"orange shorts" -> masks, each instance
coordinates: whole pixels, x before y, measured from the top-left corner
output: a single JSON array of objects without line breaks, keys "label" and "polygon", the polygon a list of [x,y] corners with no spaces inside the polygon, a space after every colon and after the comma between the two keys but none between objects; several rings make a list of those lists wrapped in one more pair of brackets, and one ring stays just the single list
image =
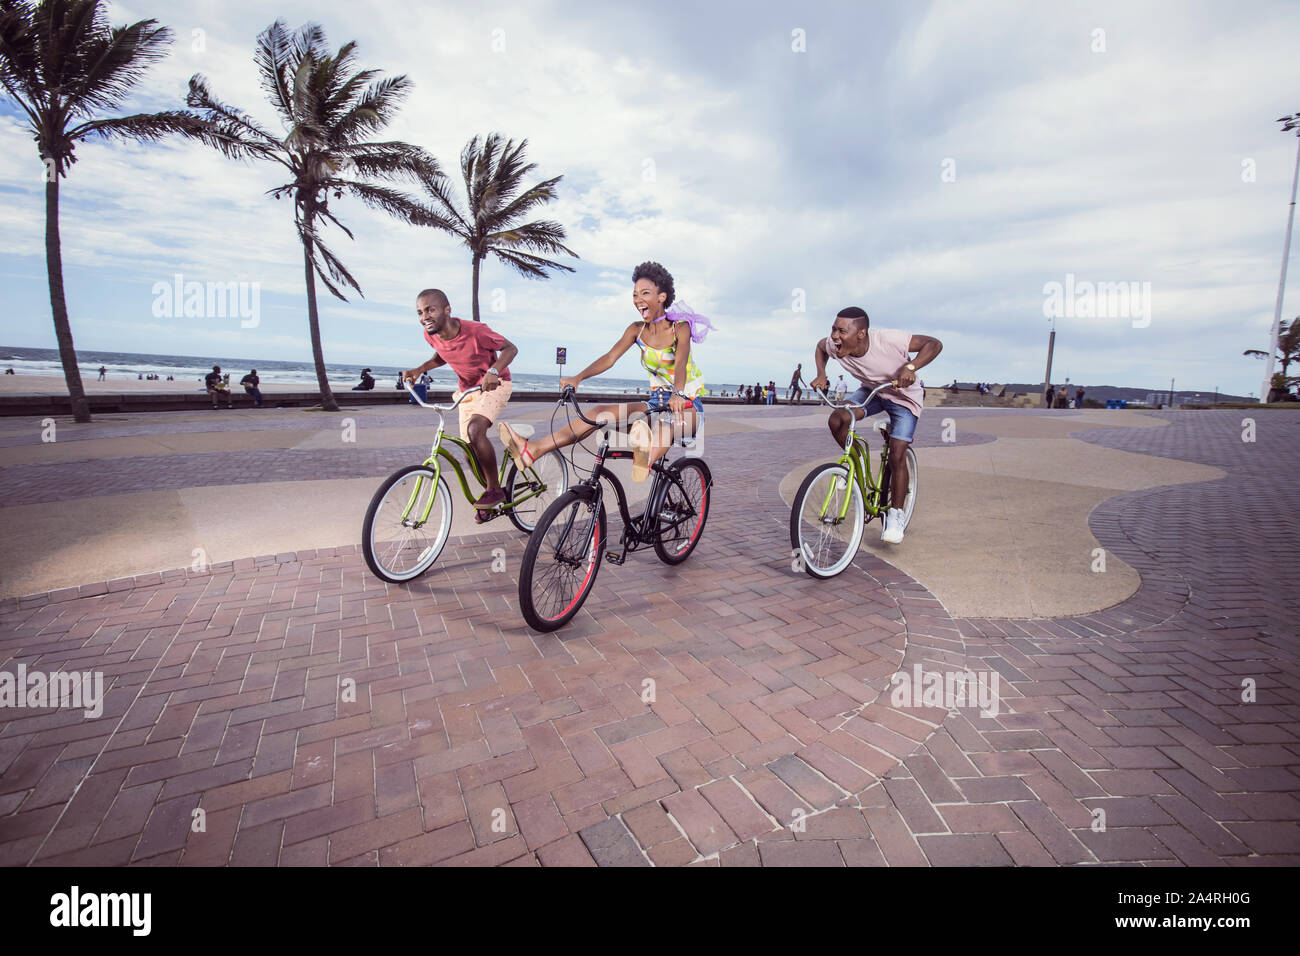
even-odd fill
[{"label": "orange shorts", "polygon": [[[512,383],[504,380],[497,388],[490,392],[478,391],[466,397],[459,407],[459,416],[461,439],[468,441],[468,425],[472,417],[477,415],[486,419],[489,425],[493,424],[507,405],[512,391]],[[458,391],[453,394],[453,400],[458,399],[461,393]]]}]

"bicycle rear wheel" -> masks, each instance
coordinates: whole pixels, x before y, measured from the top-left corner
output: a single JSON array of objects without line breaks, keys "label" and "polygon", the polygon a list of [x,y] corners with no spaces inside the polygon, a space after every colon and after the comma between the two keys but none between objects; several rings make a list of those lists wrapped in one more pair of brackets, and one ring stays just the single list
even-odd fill
[{"label": "bicycle rear wheel", "polygon": [[862,537],[865,511],[861,491],[848,469],[838,463],[828,463],[817,467],[806,477],[792,504],[790,531],[791,545],[808,575],[823,579],[834,577],[843,571],[856,555]]},{"label": "bicycle rear wheel", "polygon": [[903,512],[903,529],[907,527],[914,511],[919,491],[919,468],[914,450],[909,443],[906,452],[906,457],[908,478],[903,505],[894,505],[890,499],[892,488],[892,463],[887,463],[882,472],[881,481],[881,491],[887,507],[899,507]]},{"label": "bicycle rear wheel", "polygon": [[599,493],[594,504],[574,491],[568,491],[552,504],[541,517],[528,542],[522,561],[518,585],[521,612],[529,625],[538,631],[549,632],[564,626],[577,614],[594,585],[606,544],[606,517]]},{"label": "bicycle rear wheel", "polygon": [[691,554],[698,542],[707,519],[711,498],[711,475],[707,466],[703,461],[693,458],[682,458],[668,468],[668,472],[680,482],[680,487],[671,480],[664,480],[659,505],[655,510],[658,517],[658,532],[654,541],[654,549],[660,560],[668,564],[680,564]]},{"label": "bicycle rear wheel", "polygon": [[549,506],[566,492],[568,484],[568,467],[563,456],[557,451],[552,451],[536,460],[529,470],[521,471],[513,460],[508,470],[504,486],[509,501],[514,501],[516,497],[534,492],[538,493],[508,510],[507,514],[518,529],[526,533],[531,533]]},{"label": "bicycle rear wheel", "polygon": [[452,521],[452,502],[446,482],[427,465],[406,467],[387,478],[373,496],[363,521],[362,549],[367,565],[376,576],[391,583],[407,582],[425,572],[436,560],[447,541]]}]

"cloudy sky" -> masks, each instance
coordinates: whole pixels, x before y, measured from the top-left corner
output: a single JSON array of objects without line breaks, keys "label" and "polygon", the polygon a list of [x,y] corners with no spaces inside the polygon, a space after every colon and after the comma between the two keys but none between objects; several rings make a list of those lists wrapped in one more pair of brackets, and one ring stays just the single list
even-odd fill
[{"label": "cloudy sky", "polygon": [[[1240,353],[1267,344],[1297,145],[1273,120],[1300,109],[1300,6],[1289,2],[956,3],[758,2],[390,4],[135,0],[110,6],[115,24],[154,16],[176,33],[171,56],[151,72],[131,110],[176,107],[191,73],[205,73],[215,94],[279,129],[251,65],[255,35],[273,20],[321,23],[333,45],[358,41],[361,65],[410,77],[415,87],[388,136],[428,148],[458,182],[457,155],[469,137],[494,131],[527,141],[537,178],[564,175],[547,215],[566,226],[577,272],[531,282],[488,260],[479,294],[485,320],[519,344],[518,370],[551,373],[557,344],[580,366],[606,350],[632,319],[630,270],[652,258],[674,273],[679,296],[719,327],[695,353],[708,380],[786,382],[844,305],[862,305],[877,325],[937,336],[946,346],[924,380],[1041,381],[1044,371],[1051,282],[1063,288],[1053,378],[1085,383],[1257,393],[1264,365]],[[199,145],[84,145],[62,191],[63,256],[74,335],[80,349],[294,360],[309,359],[302,262],[289,205],[266,197],[279,167],[234,163]],[[427,356],[414,322],[414,293],[433,284],[448,291],[457,314],[470,314],[470,257],[455,239],[340,202],[332,207],[357,235],[331,242],[361,283],[365,298],[320,300],[327,361],[411,365]],[[42,165],[11,108],[0,106],[0,345],[54,347],[43,252]],[[238,318],[155,317],[153,287],[180,274],[188,281],[259,283],[260,324],[245,329]],[[1132,301],[1085,302],[1088,283],[1124,283]],[[1296,242],[1283,318],[1300,313]],[[631,355],[612,374],[639,376]]]}]

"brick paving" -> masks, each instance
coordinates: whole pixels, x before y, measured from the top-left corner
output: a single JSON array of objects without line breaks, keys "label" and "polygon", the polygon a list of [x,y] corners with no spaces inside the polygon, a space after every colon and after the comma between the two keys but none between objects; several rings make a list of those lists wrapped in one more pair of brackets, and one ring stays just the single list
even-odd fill
[{"label": "brick paving", "polygon": [[[924,587],[866,551],[841,578],[820,583],[790,568],[787,509],[775,489],[797,463],[834,454],[822,428],[713,436],[706,445],[716,490],[703,541],[687,564],[669,569],[647,552],[601,570],[592,596],[570,626],[550,636],[531,633],[518,615],[515,574],[525,539],[507,531],[451,541],[434,571],[400,588],[372,578],[354,547],[241,560],[204,572],[166,572],[0,602],[0,669],[102,671],[107,690],[102,717],[87,720],[79,710],[6,710],[0,729],[0,863],[84,865],[995,865],[1160,864],[1293,865],[1300,860],[1300,675],[1297,659],[1300,577],[1292,572],[1300,414],[1261,411],[1254,443],[1241,442],[1241,412],[1168,413],[1169,427],[1079,433],[1107,447],[1205,462],[1230,472],[1223,481],[1142,491],[1106,500],[1090,518],[1097,540],[1141,573],[1142,588],[1119,607],[1059,621],[954,620]],[[917,667],[925,674],[997,673],[1002,697],[995,717],[969,707],[895,705],[890,676]],[[930,415],[919,441],[935,442],[939,418]],[[505,549],[506,573],[492,572],[492,548]]]}]

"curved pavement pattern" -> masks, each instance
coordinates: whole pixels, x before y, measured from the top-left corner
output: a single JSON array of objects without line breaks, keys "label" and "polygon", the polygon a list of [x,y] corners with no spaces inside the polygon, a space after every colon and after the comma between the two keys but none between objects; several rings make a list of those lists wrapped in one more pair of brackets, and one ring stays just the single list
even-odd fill
[{"label": "curved pavement pattern", "polygon": [[[1130,491],[1104,500],[1090,515],[1092,534],[1142,579],[1133,596],[1108,609],[1061,619],[953,618],[928,590],[866,549],[840,579],[820,583],[792,569],[781,480],[798,465],[828,454],[824,426],[802,409],[737,409],[721,414],[704,450],[717,484],[702,543],[686,565],[669,569],[644,552],[600,571],[592,597],[571,626],[554,635],[534,635],[518,618],[514,573],[524,542],[498,525],[453,540],[434,572],[403,588],[375,581],[352,546],[216,563],[207,570],[144,575],[0,602],[0,671],[102,671],[107,689],[102,716],[88,720],[80,710],[4,710],[0,738],[0,862],[11,864],[599,864],[846,865],[1175,863],[1294,864],[1300,857],[1300,706],[1295,625],[1300,597],[1291,563],[1300,414],[1260,413],[1255,442],[1242,442],[1241,412],[1163,413],[1160,426],[1076,431],[1075,440],[1221,469],[1228,478]],[[969,673],[1000,690],[988,715],[965,700],[904,699],[892,674],[919,675],[922,688]],[[940,446],[938,416],[924,420],[917,444]],[[1058,426],[1070,413],[1015,413]]]}]

